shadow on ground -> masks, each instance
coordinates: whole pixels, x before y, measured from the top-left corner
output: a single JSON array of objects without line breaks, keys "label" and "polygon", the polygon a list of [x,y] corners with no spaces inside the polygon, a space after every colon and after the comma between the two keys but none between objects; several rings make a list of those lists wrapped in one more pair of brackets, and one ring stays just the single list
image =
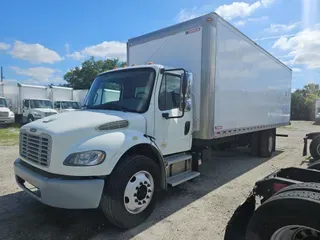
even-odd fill
[{"label": "shadow on ground", "polygon": [[[66,239],[70,240],[77,239],[128,239],[136,235],[200,198],[213,191],[217,188],[271,159],[264,159],[253,157],[247,151],[239,150],[229,152],[219,152],[215,153],[211,160],[201,166],[201,176],[193,181],[185,183],[175,188],[171,188],[160,196],[156,209],[149,219],[141,225],[133,229],[125,231],[118,229],[107,222],[102,213],[97,210],[72,210],[56,209],[43,205],[24,193],[20,192],[0,197],[0,239],[24,240],[29,239]],[[273,156],[283,153],[278,151]]]}]

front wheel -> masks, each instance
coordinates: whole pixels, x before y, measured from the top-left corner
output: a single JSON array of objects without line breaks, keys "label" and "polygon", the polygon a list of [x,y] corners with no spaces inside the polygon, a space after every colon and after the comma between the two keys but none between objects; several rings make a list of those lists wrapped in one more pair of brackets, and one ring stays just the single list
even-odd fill
[{"label": "front wheel", "polygon": [[106,184],[100,204],[103,212],[110,222],[119,227],[127,229],[137,226],[146,220],[152,212],[155,206],[156,198],[156,194],[159,184],[159,169],[156,163],[151,159],[145,156],[139,155],[132,156],[127,156],[114,171],[106,181]]}]

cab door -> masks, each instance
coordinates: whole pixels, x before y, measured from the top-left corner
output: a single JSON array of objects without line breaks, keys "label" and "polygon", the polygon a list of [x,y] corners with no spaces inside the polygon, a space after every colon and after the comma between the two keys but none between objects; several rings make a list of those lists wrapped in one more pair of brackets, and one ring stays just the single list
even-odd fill
[{"label": "cab door", "polygon": [[[166,155],[190,150],[192,142],[192,113],[189,109],[185,108],[185,112],[183,117],[180,116],[183,114],[181,107],[182,99],[180,91],[181,91],[181,74],[174,74],[169,72],[165,72],[162,77],[160,87],[158,87],[155,103],[155,140],[163,155]],[[167,119],[166,117],[171,117]]]}]

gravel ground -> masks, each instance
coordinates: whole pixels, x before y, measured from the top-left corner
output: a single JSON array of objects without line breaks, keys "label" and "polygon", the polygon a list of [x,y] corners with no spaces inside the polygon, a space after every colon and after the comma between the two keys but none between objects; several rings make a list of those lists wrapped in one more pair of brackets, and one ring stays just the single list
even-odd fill
[{"label": "gravel ground", "polygon": [[29,239],[90,239],[94,240],[111,239],[141,239],[145,240],[156,239],[223,239],[225,226],[235,209],[246,197],[256,181],[279,168],[291,166],[307,166],[307,159],[301,156],[302,150],[302,138],[307,132],[318,131],[318,127],[309,122],[293,122],[292,125],[278,130],[278,133],[289,134],[289,138],[277,138],[277,151],[271,159],[263,159],[250,156],[248,151],[217,152],[211,160],[202,165],[201,177],[171,189],[160,197],[157,207],[147,222],[133,229],[126,231],[122,231],[110,225],[98,210],[88,210],[84,211],[56,209],[46,206],[34,200],[19,189],[14,181],[12,162],[18,155],[18,147],[0,147],[1,156],[0,161],[0,239],[24,240]]}]

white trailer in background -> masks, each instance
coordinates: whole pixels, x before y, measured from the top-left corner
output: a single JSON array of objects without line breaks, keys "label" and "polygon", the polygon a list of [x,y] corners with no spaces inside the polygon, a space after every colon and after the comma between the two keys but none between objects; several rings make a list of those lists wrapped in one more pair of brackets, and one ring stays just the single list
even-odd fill
[{"label": "white trailer in background", "polygon": [[315,124],[319,125],[320,123],[320,99],[316,99],[315,104]]},{"label": "white trailer in background", "polygon": [[[220,149],[229,146],[249,146],[254,155],[270,158],[275,150],[276,128],[290,123],[291,88],[292,70],[216,14],[211,13],[195,19],[129,40],[127,44],[127,60],[130,67],[116,69],[99,74],[93,82],[85,100],[83,110],[62,114],[26,125],[21,130],[25,141],[21,141],[20,154],[14,165],[17,182],[20,187],[35,198],[48,205],[63,208],[101,208],[107,218],[114,224],[124,228],[131,228],[143,222],[151,213],[155,205],[157,191],[166,189],[168,184],[173,187],[200,175],[201,169],[200,165],[210,161],[210,154],[216,147]],[[41,155],[30,156],[34,147],[27,142],[36,136],[47,142],[51,150]],[[31,191],[23,184],[26,180],[39,190],[38,194]],[[34,129],[38,130],[37,134],[29,133]],[[105,94],[112,94],[110,99]]]},{"label": "white trailer in background", "polygon": [[50,86],[49,89],[49,97],[51,101],[52,101],[54,105],[54,109],[59,113],[76,110],[80,108],[80,103],[77,101],[73,99],[73,88],[54,86]]},{"label": "white trailer in background", "polygon": [[77,90],[73,90],[73,100],[79,102],[81,106],[82,105],[83,105],[84,102],[87,95],[88,91],[87,89],[79,89]]},{"label": "white trailer in background", "polygon": [[3,82],[0,82],[0,97],[3,97],[4,95],[4,91],[3,90],[4,86]]}]

